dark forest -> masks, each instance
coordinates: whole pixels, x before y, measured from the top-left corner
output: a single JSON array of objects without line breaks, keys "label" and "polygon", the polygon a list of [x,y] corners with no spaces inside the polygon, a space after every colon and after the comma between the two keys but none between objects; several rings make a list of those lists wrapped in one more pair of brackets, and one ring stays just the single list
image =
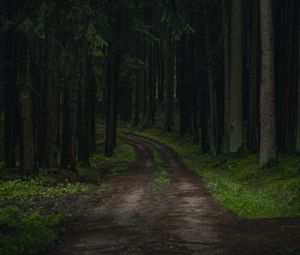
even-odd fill
[{"label": "dark forest", "polygon": [[295,0],[53,0],[1,0],[0,8],[0,255],[39,254],[133,254],[203,254],[296,255],[300,253],[300,1]]}]

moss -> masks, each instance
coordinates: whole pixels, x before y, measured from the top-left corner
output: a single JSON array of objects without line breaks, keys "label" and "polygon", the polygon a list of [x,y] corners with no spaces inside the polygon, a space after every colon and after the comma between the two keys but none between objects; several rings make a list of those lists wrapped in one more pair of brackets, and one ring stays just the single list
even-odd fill
[{"label": "moss", "polygon": [[192,144],[189,137],[180,138],[175,133],[167,133],[159,129],[146,129],[127,127],[122,130],[135,133],[164,143],[169,146],[177,152],[188,166],[202,176],[211,190],[213,195],[218,202],[226,208],[246,218],[265,218],[291,216],[300,216],[300,157],[295,155],[280,155],[276,164],[269,165],[267,168],[260,169],[257,155],[244,152],[238,154],[230,154],[213,157],[208,154],[201,153],[200,145]]}]

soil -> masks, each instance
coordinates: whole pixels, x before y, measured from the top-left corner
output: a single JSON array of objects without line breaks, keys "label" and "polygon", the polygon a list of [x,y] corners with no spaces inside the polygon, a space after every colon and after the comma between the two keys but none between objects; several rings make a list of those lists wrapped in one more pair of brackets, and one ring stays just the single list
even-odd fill
[{"label": "soil", "polygon": [[[266,220],[244,220],[223,208],[215,202],[201,178],[186,167],[175,152],[166,146],[154,141],[130,134],[120,136],[123,141],[134,147],[137,157],[135,164],[125,172],[111,179],[108,191],[100,195],[97,191],[64,201],[55,202],[69,208],[70,214],[63,237],[57,245],[46,254],[49,255],[161,255],[176,254],[203,255],[226,254],[230,255],[241,254],[245,255],[284,254],[295,254],[294,250],[300,250],[300,218],[285,218]],[[157,178],[158,167],[155,155],[160,155],[161,163],[167,174],[167,181],[159,182]]]}]

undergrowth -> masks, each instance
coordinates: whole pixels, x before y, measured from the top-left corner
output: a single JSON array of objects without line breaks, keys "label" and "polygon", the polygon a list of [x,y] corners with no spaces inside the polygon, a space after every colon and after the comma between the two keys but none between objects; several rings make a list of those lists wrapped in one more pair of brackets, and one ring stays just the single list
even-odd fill
[{"label": "undergrowth", "polygon": [[300,157],[295,155],[280,155],[278,162],[279,163],[268,168],[260,169],[258,163],[258,156],[254,154],[245,153],[223,155],[215,157],[202,153],[199,145],[193,144],[190,138],[181,138],[173,133],[168,133],[158,129],[147,129],[127,127],[121,130],[135,133],[164,143],[176,151],[188,166],[202,176],[211,190],[214,197],[226,208],[246,218],[261,218],[284,217],[300,216]]},{"label": "undergrowth", "polygon": [[15,207],[0,208],[0,255],[13,255],[24,254],[28,255],[37,254],[43,251],[47,247],[57,240],[58,236],[57,231],[57,226],[63,222],[64,216],[58,213],[54,214],[45,215],[38,211],[29,211],[25,212]]},{"label": "undergrowth", "polygon": [[46,199],[53,198],[66,197],[90,191],[90,190],[105,191],[107,186],[102,176],[115,175],[128,168],[135,161],[135,154],[132,147],[118,141],[118,146],[113,156],[108,158],[103,155],[103,140],[98,140],[97,152],[90,159],[90,167],[78,167],[76,172],[69,171],[61,169],[40,169],[40,175],[29,179],[24,179],[19,176],[18,169],[4,169],[4,166],[0,161],[0,255],[11,255],[24,254],[29,255],[40,254],[57,240],[60,226],[64,219],[64,213],[49,213],[46,209],[36,210],[29,210],[32,201],[38,202]]},{"label": "undergrowth", "polygon": [[62,183],[58,183],[52,186],[53,179],[46,177],[36,177],[29,180],[25,180],[19,179],[7,181],[0,181],[0,203],[9,202],[27,202],[31,198],[47,198],[65,195],[72,195],[88,191],[91,186],[86,184],[78,183],[70,183],[66,182]]},{"label": "undergrowth", "polygon": [[135,161],[135,153],[133,147],[124,143],[120,141],[117,141],[117,147],[114,152],[114,154],[110,157],[105,157],[104,154],[104,140],[100,138],[97,142],[98,151],[91,157],[91,168],[94,169],[101,170],[102,174],[111,175],[116,175],[125,170]]}]

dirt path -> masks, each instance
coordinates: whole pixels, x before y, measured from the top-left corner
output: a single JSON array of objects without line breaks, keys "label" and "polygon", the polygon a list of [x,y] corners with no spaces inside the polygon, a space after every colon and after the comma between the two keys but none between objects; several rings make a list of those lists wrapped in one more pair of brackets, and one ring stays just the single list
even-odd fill
[{"label": "dirt path", "polygon": [[[253,225],[247,221],[242,221],[236,216],[226,211],[215,203],[200,178],[186,168],[174,152],[162,144],[143,138],[132,135],[120,137],[127,143],[134,147],[137,155],[137,160],[134,166],[126,172],[114,178],[110,184],[110,191],[100,199],[92,195],[79,202],[81,207],[80,212],[67,230],[64,238],[48,255],[109,255],[121,255],[125,254],[136,255],[143,254],[147,255],[188,254],[198,255],[233,254],[281,254],[283,246],[295,246],[300,230],[292,227],[300,225],[299,219],[295,219],[287,225],[287,220],[278,225],[278,221],[258,221]],[[274,232],[266,231],[261,233],[265,226]],[[160,155],[161,165],[156,164]]]}]

